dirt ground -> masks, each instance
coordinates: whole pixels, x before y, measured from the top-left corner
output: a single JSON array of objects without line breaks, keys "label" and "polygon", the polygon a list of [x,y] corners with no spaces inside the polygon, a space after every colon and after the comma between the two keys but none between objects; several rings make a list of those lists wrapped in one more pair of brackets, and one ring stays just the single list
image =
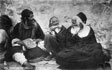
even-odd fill
[{"label": "dirt ground", "polygon": [[[67,69],[60,69],[58,64],[56,64],[55,59],[53,59],[49,61],[40,61],[35,63],[31,63],[31,64],[36,66],[35,70],[69,70]],[[21,65],[15,62],[8,62],[7,64],[7,62],[3,64],[0,64],[0,70],[28,70],[30,69],[26,68],[21,67]],[[0,54],[0,58],[4,57],[3,56],[3,54]],[[105,69],[99,68],[97,69],[96,70],[103,70]],[[112,66],[112,60],[110,60],[111,68]],[[110,68],[106,68],[105,70],[111,70]],[[77,70],[75,69],[68,69],[71,70]],[[96,69],[88,69],[89,70],[94,70]],[[86,70],[87,70],[87,69],[86,69]]]}]

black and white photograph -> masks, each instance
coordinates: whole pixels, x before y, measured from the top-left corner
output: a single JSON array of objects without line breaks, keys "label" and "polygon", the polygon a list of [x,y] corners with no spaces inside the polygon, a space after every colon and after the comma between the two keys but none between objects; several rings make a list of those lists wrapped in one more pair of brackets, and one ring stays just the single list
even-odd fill
[{"label": "black and white photograph", "polygon": [[111,61],[112,53],[112,0],[0,0],[0,70],[112,70],[112,59]]}]

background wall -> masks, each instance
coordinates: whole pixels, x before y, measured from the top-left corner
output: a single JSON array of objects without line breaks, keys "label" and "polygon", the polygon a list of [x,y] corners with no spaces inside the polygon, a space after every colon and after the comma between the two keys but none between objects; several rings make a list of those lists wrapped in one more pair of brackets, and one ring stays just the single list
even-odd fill
[{"label": "background wall", "polygon": [[60,19],[60,23],[67,27],[70,25],[70,18],[77,14],[77,13],[81,11],[85,13],[87,15],[88,21],[87,19],[87,24],[91,26],[94,29],[97,40],[99,42],[104,46],[102,47],[111,48],[112,48],[112,12],[112,5],[111,7],[112,1],[110,0],[0,0],[0,15],[5,14],[7,14],[12,18],[13,22],[14,25],[19,22],[21,17],[20,14],[22,10],[27,8],[32,10],[34,13],[34,17],[40,25],[42,28],[45,34],[48,29],[49,20],[52,16],[56,16]]}]

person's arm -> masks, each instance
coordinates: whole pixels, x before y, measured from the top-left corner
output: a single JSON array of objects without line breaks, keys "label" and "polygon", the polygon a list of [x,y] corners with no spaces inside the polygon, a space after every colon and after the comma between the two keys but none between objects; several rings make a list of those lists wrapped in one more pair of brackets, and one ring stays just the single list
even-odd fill
[{"label": "person's arm", "polygon": [[58,32],[55,32],[56,36],[56,38],[63,39],[64,40],[66,36],[66,29],[63,25],[60,31],[61,32],[56,33]]},{"label": "person's arm", "polygon": [[90,33],[91,31],[90,36],[90,40],[87,41],[95,42],[97,43],[97,42],[96,38],[95,33],[92,27],[90,27]]},{"label": "person's arm", "polygon": [[37,26],[36,35],[37,39],[42,39],[43,41],[45,36],[44,33],[38,23],[37,22]]},{"label": "person's arm", "polygon": [[[24,45],[24,44],[21,40],[19,36],[19,27],[20,23],[17,23],[14,28],[11,34],[11,42],[13,47],[13,43],[14,44]],[[15,41],[16,43],[13,42]]]},{"label": "person's arm", "polygon": [[11,35],[11,39],[18,38],[19,38],[19,23],[17,23],[12,31]]}]

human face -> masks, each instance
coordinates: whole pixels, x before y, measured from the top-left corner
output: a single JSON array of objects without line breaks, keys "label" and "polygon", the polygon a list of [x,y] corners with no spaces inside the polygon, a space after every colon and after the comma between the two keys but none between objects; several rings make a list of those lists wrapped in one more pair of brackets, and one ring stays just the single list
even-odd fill
[{"label": "human face", "polygon": [[77,16],[74,16],[72,19],[72,24],[73,24],[76,25],[74,24],[80,25],[80,23],[83,23],[81,19]]},{"label": "human face", "polygon": [[50,22],[50,24],[51,24],[53,25],[49,27],[51,28],[49,29],[54,30],[57,28],[60,28],[59,21],[57,17],[53,17]]},{"label": "human face", "polygon": [[74,35],[78,33],[80,30],[80,23],[76,17],[73,19],[72,18],[72,23],[70,32]]},{"label": "human face", "polygon": [[58,30],[61,29],[62,26],[60,25],[54,25],[56,26],[52,26],[49,28],[53,31],[57,30],[58,28]]},{"label": "human face", "polygon": [[28,20],[33,20],[34,15],[32,14],[30,14],[28,18]]},{"label": "human face", "polygon": [[27,19],[27,24],[28,26],[32,26],[32,25],[34,21],[33,22],[34,17],[33,19],[33,14],[30,14],[28,18]]},{"label": "human face", "polygon": [[51,22],[49,22],[55,25],[59,24],[59,22],[58,18],[52,18]]}]

